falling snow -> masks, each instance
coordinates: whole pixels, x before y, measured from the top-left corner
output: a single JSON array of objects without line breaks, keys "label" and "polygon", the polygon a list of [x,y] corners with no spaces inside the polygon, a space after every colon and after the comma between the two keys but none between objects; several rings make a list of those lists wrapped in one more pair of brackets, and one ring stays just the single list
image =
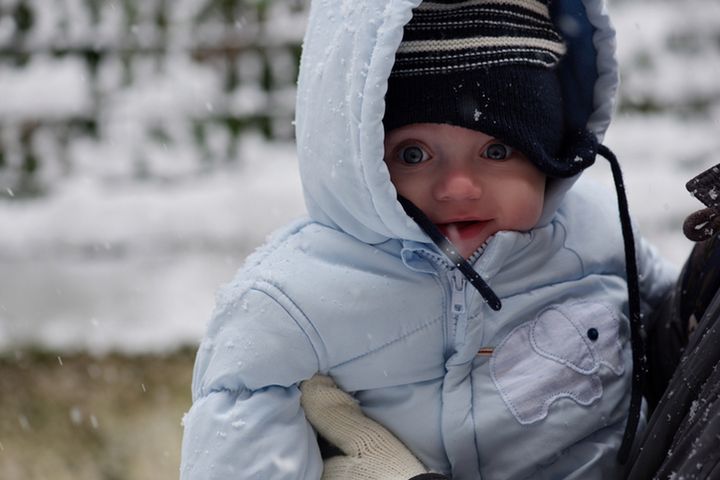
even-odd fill
[{"label": "falling snow", "polygon": [[[0,187],[0,306],[0,350],[7,351],[32,343],[61,351],[83,349],[99,352],[114,350],[130,352],[161,351],[199,342],[205,330],[219,285],[228,281],[248,253],[252,252],[272,230],[305,213],[293,144],[269,144],[258,137],[246,136],[237,151],[243,166],[186,178],[189,163],[167,155],[161,158],[170,178],[185,179],[164,185],[122,182],[110,166],[128,165],[133,141],[126,139],[95,148],[76,149],[77,160],[86,170],[58,178],[52,195],[29,202],[19,200],[13,188]],[[692,32],[717,31],[717,15],[702,14],[713,2],[690,1],[705,8],[688,8],[685,22],[678,22],[674,2],[658,2],[650,16],[647,2],[611,2],[618,33],[619,59],[623,74],[622,101],[640,105],[646,100],[661,99],[658,113],[647,115],[620,110],[603,141],[616,152],[623,166],[630,207],[640,231],[677,265],[682,262],[693,245],[681,235],[683,217],[703,206],[685,191],[685,181],[720,161],[717,131],[720,124],[720,105],[711,102],[701,116],[686,110],[698,98],[720,99],[720,85],[717,81],[720,55],[708,41],[696,58],[666,46],[668,38],[679,38]],[[60,58],[28,64],[26,77],[4,70],[0,79],[8,94],[0,104],[0,114],[27,112],[41,114],[71,112],[89,108],[89,99],[81,88],[83,67]],[[171,79],[132,93],[124,110],[111,113],[117,118],[129,109],[150,117],[163,104],[177,112],[190,105],[196,110],[218,112],[221,106],[212,96],[189,95],[190,86],[210,89],[211,79],[194,74],[189,64],[177,64]],[[587,174],[611,187],[609,169],[600,158]],[[639,69],[634,65],[650,51],[648,63]],[[348,15],[358,8],[353,2],[346,2]],[[243,98],[251,100],[260,92],[249,90]],[[237,29],[247,28],[242,18],[233,25]],[[371,65],[361,66],[359,75],[367,75]],[[43,88],[51,77],[56,88]],[[479,119],[483,112],[478,107],[472,117]],[[690,24],[695,31],[678,30]]]}]

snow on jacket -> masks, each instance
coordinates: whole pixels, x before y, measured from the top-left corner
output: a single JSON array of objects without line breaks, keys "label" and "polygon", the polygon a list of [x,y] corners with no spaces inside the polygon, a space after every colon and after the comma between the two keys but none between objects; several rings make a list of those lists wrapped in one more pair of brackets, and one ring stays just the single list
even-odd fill
[{"label": "snow on jacket", "polygon": [[[618,470],[615,457],[622,435],[629,400],[631,369],[624,256],[616,203],[611,195],[585,179],[550,180],[542,218],[531,232],[496,232],[473,265],[503,302],[500,312],[493,311],[402,210],[383,160],[383,96],[403,27],[420,0],[317,0],[312,4],[301,64],[296,117],[298,155],[309,218],[286,227],[248,259],[234,280],[219,293],[218,304],[198,353],[193,380],[193,405],[185,418],[181,479],[320,479],[322,462],[314,433],[300,408],[298,383],[318,372],[331,375],[343,390],[354,393],[365,413],[391,430],[428,468],[451,475],[454,480],[542,478],[614,478]],[[600,0],[560,1],[555,13],[574,25],[569,57],[577,79],[572,115],[584,116],[590,129],[600,138],[609,122],[617,83],[613,31]],[[637,248],[644,307],[654,306],[674,281],[674,272],[640,239]]]}]

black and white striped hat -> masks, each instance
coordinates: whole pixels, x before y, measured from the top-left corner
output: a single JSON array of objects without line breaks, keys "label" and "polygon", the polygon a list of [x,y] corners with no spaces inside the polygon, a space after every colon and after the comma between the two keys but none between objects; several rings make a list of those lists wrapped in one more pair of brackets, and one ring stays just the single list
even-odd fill
[{"label": "black and white striped hat", "polygon": [[447,123],[479,131],[500,139],[523,152],[547,175],[566,178],[578,172],[594,162],[594,137],[585,132],[566,132],[563,114],[563,102],[557,68],[566,50],[563,40],[551,20],[548,8],[549,0],[433,0],[423,2],[413,10],[413,17],[405,27],[402,42],[398,48],[386,95],[386,110],[383,122],[386,131],[413,123]]}]

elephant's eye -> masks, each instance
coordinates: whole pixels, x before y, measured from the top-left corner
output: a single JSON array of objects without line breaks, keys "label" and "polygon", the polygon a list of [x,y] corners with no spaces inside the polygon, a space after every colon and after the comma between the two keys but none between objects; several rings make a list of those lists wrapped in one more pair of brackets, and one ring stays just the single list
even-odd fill
[{"label": "elephant's eye", "polygon": [[599,333],[597,329],[595,328],[589,328],[587,332],[587,336],[591,341],[596,342],[599,337]]}]

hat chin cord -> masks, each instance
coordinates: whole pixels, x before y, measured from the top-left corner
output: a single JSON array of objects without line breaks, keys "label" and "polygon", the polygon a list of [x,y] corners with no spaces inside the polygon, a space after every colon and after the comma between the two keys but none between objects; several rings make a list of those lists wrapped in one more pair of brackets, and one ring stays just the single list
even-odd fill
[{"label": "hat chin cord", "polygon": [[[633,365],[632,374],[631,395],[628,419],[617,458],[618,462],[623,464],[627,462],[639,423],[642,400],[642,386],[646,369],[643,332],[640,314],[640,297],[635,244],[622,172],[617,158],[609,148],[601,144],[597,148],[597,153],[606,159],[610,164],[616,192],[624,245],[627,283],[632,355]],[[500,311],[502,304],[499,298],[484,280],[458,251],[451,241],[445,237],[436,225],[420,209],[407,199],[398,194],[398,200],[406,212],[449,260],[477,290],[493,311]]]},{"label": "hat chin cord", "polygon": [[609,161],[616,191],[624,244],[626,271],[633,366],[632,373],[631,395],[628,419],[617,458],[619,463],[623,464],[627,462],[636,433],[640,418],[642,399],[642,390],[646,367],[644,333],[640,313],[640,293],[634,236],[632,228],[624,183],[620,166],[616,156],[609,148],[601,144],[598,148],[598,153]]}]

